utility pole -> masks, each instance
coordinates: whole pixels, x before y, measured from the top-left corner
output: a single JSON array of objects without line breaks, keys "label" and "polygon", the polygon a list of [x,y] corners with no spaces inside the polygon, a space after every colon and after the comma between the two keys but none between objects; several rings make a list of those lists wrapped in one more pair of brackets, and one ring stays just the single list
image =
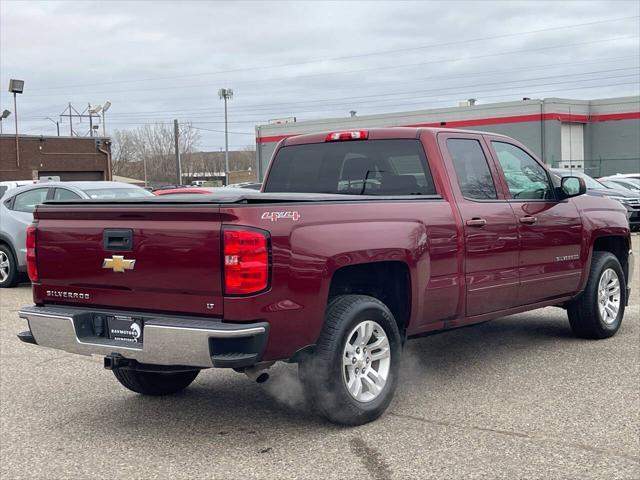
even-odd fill
[{"label": "utility pole", "polygon": [[57,136],[60,136],[60,128],[59,121],[53,120],[52,118],[48,117],[46,117],[46,119],[54,123],[55,123],[57,130]]},{"label": "utility pole", "polygon": [[69,101],[68,107],[59,114],[60,118],[69,116],[69,135],[72,136],[74,135],[73,124],[73,117],[78,116],[82,121],[82,116],[72,105]]},{"label": "utility pole", "polygon": [[174,132],[175,154],[176,163],[177,181],[177,185],[182,185],[182,174],[180,154],[179,147],[179,127],[178,120],[174,118]]},{"label": "utility pole", "polygon": [[87,112],[88,110],[89,116],[90,135],[92,138],[93,136],[93,123],[92,121],[93,117],[92,108],[90,103],[88,103]]},{"label": "utility pole", "polygon": [[228,123],[227,100],[233,99],[233,90],[228,88],[223,88],[218,91],[219,98],[224,100],[224,110],[225,132],[225,185],[229,185],[229,160],[228,137]]}]

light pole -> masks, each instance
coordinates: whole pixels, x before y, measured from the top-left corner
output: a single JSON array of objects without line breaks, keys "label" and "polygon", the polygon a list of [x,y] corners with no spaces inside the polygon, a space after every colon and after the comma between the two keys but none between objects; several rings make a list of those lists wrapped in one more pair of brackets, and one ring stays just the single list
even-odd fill
[{"label": "light pole", "polygon": [[228,140],[227,101],[233,98],[233,90],[228,88],[223,88],[218,91],[219,98],[224,100],[224,107],[225,129],[225,185],[229,185],[229,171]]},{"label": "light pole", "polygon": [[60,130],[59,121],[53,120],[52,118],[48,117],[46,117],[46,119],[52,122],[56,125],[57,129],[57,136],[60,136]]},{"label": "light pole", "polygon": [[19,149],[18,121],[17,108],[17,102],[16,98],[17,94],[22,94],[24,87],[24,80],[10,79],[9,88],[9,92],[13,93],[14,103],[14,111],[15,129],[16,151],[16,165],[18,168],[20,164]]},{"label": "light pole", "polygon": [[10,111],[5,109],[0,116],[0,134],[2,134],[2,121],[10,115],[11,113]]},{"label": "light pole", "polygon": [[106,130],[105,115],[106,111],[110,108],[111,104],[111,102],[110,101],[106,101],[102,108],[102,116],[103,132],[103,136],[106,137]]},{"label": "light pole", "polygon": [[101,105],[97,105],[92,107],[89,103],[88,106],[87,110],[89,115],[90,131],[90,136],[93,137],[94,128],[93,123],[93,115],[98,114],[99,114],[103,107]]}]

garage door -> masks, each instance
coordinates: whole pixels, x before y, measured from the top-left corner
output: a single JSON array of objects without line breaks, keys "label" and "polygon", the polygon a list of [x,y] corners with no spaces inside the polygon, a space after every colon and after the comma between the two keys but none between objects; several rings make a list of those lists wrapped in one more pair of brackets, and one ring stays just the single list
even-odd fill
[{"label": "garage door", "polygon": [[52,176],[55,177],[60,177],[60,181],[100,181],[104,180],[104,172],[100,171],[41,171],[38,172],[39,178],[48,177]]}]

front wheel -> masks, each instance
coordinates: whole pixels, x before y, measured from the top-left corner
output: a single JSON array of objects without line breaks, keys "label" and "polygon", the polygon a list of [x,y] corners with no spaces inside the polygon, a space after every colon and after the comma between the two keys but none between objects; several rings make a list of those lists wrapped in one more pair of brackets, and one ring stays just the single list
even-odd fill
[{"label": "front wheel", "polygon": [[113,370],[113,374],[120,383],[128,389],[139,394],[157,396],[168,395],[176,393],[185,389],[194,381],[198,374],[199,370],[177,372],[153,372],[121,368]]},{"label": "front wheel", "polygon": [[349,425],[360,425],[376,419],[386,410],[392,399],[396,388],[401,350],[401,339],[396,321],[386,305],[372,297],[361,295],[345,295],[334,298],[328,305],[325,323],[313,354],[302,361],[299,367],[299,374],[308,398],[321,414],[334,423]]},{"label": "front wheel", "polygon": [[624,314],[626,302],[626,282],[622,268],[617,258],[609,252],[595,251],[593,253],[590,272],[586,287],[582,295],[569,305],[567,310],[570,324],[573,331],[576,335],[583,338],[598,339],[608,338],[614,335],[620,327]]}]

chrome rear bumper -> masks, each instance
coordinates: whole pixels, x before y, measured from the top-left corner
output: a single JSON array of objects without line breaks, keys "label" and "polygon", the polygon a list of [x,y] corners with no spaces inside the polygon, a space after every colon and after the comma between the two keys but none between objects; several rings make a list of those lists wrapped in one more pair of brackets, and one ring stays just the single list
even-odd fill
[{"label": "chrome rear bumper", "polygon": [[[83,355],[100,355],[119,354],[123,357],[144,364],[206,368],[211,367],[238,367],[249,366],[259,361],[266,346],[268,327],[266,322],[247,324],[230,324],[214,319],[184,318],[169,316],[155,316],[147,313],[115,312],[59,307],[47,307],[31,306],[20,309],[19,316],[28,321],[31,337],[37,345]],[[95,318],[110,315],[133,315],[143,323],[143,343],[127,342],[107,338],[95,328]],[[23,341],[31,343],[26,331],[18,336]]]}]

